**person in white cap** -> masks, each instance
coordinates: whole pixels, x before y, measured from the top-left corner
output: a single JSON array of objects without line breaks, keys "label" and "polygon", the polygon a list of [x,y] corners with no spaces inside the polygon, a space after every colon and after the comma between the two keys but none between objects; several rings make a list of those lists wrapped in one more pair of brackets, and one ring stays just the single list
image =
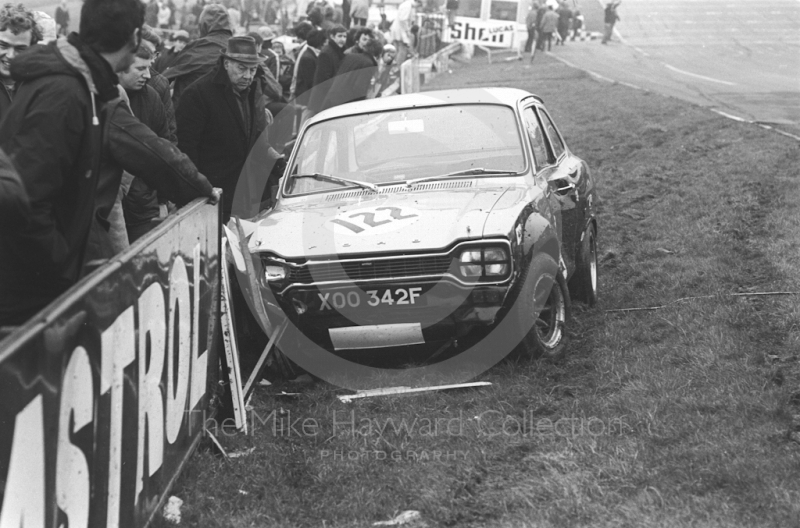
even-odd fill
[{"label": "person in white cap", "polygon": [[397,51],[396,47],[391,44],[386,44],[383,48],[379,65],[378,70],[375,75],[374,85],[372,91],[373,97],[384,97],[398,93],[400,88],[400,76],[399,65],[396,60]]},{"label": "person in white cap", "polygon": [[57,39],[58,35],[57,30],[57,25],[55,20],[47,14],[41,11],[34,11],[34,18],[42,33],[42,38],[38,43],[43,44],[47,44]]}]

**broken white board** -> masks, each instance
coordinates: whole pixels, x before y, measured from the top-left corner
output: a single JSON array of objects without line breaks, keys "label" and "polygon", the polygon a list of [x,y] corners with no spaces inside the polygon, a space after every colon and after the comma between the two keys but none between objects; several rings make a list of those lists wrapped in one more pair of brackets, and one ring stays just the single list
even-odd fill
[{"label": "broken white board", "polygon": [[339,400],[346,403],[358,399],[380,396],[397,395],[456,389],[491,386],[491,382],[471,382],[467,383],[434,386],[422,387],[396,387],[375,389],[359,391],[355,394],[338,396]]}]

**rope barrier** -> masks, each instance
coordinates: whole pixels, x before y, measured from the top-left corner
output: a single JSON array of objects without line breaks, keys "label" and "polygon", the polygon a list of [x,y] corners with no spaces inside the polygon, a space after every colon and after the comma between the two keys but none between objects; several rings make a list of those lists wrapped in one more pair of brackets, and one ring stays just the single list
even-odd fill
[{"label": "rope barrier", "polygon": [[792,295],[800,295],[800,292],[753,292],[751,293],[740,293],[720,294],[700,296],[695,296],[676,299],[664,305],[647,307],[626,308],[605,310],[605,313],[643,311],[652,311],[665,308],[677,303],[690,300],[713,298],[721,296],[734,297],[763,296]]}]

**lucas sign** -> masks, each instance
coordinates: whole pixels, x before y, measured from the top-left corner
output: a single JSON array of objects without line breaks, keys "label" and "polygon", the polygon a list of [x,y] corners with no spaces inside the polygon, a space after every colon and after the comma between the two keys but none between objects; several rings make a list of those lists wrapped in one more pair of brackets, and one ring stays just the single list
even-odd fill
[{"label": "lucas sign", "polygon": [[511,48],[513,44],[513,39],[516,28],[516,22],[492,20],[482,20],[478,18],[456,17],[455,22],[449,26],[449,40],[465,42],[487,47]]},{"label": "lucas sign", "polygon": [[207,389],[216,381],[216,346],[219,262],[218,207],[196,201],[180,211],[138,245],[83,280],[25,326],[0,343],[0,479],[3,494],[0,506],[0,528],[88,527],[135,528],[146,525],[198,441],[203,429],[203,416],[210,399]]}]

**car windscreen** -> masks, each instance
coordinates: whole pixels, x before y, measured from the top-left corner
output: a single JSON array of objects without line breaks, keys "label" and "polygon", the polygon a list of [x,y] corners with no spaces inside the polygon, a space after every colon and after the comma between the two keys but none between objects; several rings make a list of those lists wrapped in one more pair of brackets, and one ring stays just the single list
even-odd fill
[{"label": "car windscreen", "polygon": [[412,108],[346,116],[324,121],[310,126],[301,137],[289,175],[286,192],[296,194],[340,189],[349,185],[336,178],[381,185],[426,178],[446,177],[474,170],[475,177],[504,173],[514,174],[526,170],[526,161],[518,129],[515,112],[509,107],[496,104],[470,104],[427,108]]}]

